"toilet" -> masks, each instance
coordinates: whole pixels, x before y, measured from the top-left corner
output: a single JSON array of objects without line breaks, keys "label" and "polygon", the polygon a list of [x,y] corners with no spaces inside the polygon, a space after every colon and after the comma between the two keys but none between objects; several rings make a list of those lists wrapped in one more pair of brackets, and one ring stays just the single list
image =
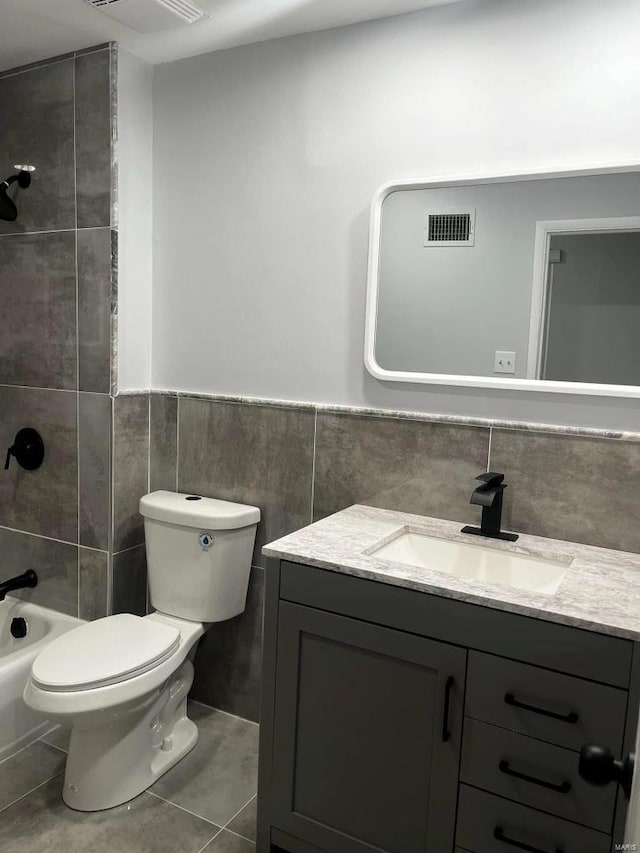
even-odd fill
[{"label": "toilet", "polygon": [[150,601],[156,611],[143,617],[125,613],[106,617],[80,626],[51,642],[35,659],[23,696],[28,706],[72,729],[63,790],[63,801],[74,810],[93,811],[111,808],[136,797],[185,756],[197,744],[198,728],[187,716],[187,696],[193,680],[193,661],[198,641],[210,625],[244,612],[256,530],[260,517],[259,508],[200,496],[157,491],[142,497],[139,511],[144,518]]}]

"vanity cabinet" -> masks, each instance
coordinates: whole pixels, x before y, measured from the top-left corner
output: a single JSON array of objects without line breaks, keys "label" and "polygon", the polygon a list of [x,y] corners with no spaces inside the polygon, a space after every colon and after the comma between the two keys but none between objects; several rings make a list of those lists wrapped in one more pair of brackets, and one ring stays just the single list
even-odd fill
[{"label": "vanity cabinet", "polygon": [[258,810],[258,853],[381,853],[514,853],[518,850],[552,853],[606,853],[621,836],[626,805],[615,787],[592,788],[578,776],[578,753],[586,742],[608,746],[618,757],[633,747],[638,709],[638,688],[631,641],[290,562],[271,560],[267,572]]},{"label": "vanity cabinet", "polygon": [[467,651],[452,645],[285,602],[279,610],[274,742],[273,815],[278,826],[331,853],[365,853],[376,850],[401,850],[409,853],[451,849],[454,837]]}]

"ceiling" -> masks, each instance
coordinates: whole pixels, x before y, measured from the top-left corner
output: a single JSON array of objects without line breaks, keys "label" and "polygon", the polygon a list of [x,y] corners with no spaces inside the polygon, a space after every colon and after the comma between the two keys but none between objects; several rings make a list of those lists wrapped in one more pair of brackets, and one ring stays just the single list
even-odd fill
[{"label": "ceiling", "polygon": [[116,41],[136,55],[153,64],[171,61],[233,46],[410,12],[460,0],[193,0],[209,17],[203,21],[161,33],[141,34],[109,18],[82,0],[0,0],[0,70],[6,69],[107,41]]}]

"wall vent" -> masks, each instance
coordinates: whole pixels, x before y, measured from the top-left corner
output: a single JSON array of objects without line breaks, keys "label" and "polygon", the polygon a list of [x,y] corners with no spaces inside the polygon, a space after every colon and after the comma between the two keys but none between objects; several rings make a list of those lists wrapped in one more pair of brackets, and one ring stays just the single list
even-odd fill
[{"label": "wall vent", "polygon": [[440,211],[428,212],[426,216],[426,224],[424,240],[424,245],[429,247],[446,246],[474,246],[475,218],[475,209],[463,212],[458,211],[446,212]]},{"label": "wall vent", "polygon": [[131,28],[144,33],[156,32],[171,29],[196,22],[206,17],[206,14],[189,0],[84,0],[90,5],[110,17]]}]

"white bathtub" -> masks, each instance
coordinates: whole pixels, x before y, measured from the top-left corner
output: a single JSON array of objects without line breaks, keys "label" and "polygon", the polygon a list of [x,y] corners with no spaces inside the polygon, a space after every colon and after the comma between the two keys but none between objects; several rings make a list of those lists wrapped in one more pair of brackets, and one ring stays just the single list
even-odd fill
[{"label": "white bathtub", "polygon": [[[51,728],[51,724],[38,713],[28,708],[22,698],[25,685],[34,659],[49,641],[84,623],[83,621],[34,604],[27,603],[8,596],[0,605],[0,760],[24,746]],[[12,619],[20,617],[26,621],[28,628],[27,636],[20,639],[11,636]]]}]

